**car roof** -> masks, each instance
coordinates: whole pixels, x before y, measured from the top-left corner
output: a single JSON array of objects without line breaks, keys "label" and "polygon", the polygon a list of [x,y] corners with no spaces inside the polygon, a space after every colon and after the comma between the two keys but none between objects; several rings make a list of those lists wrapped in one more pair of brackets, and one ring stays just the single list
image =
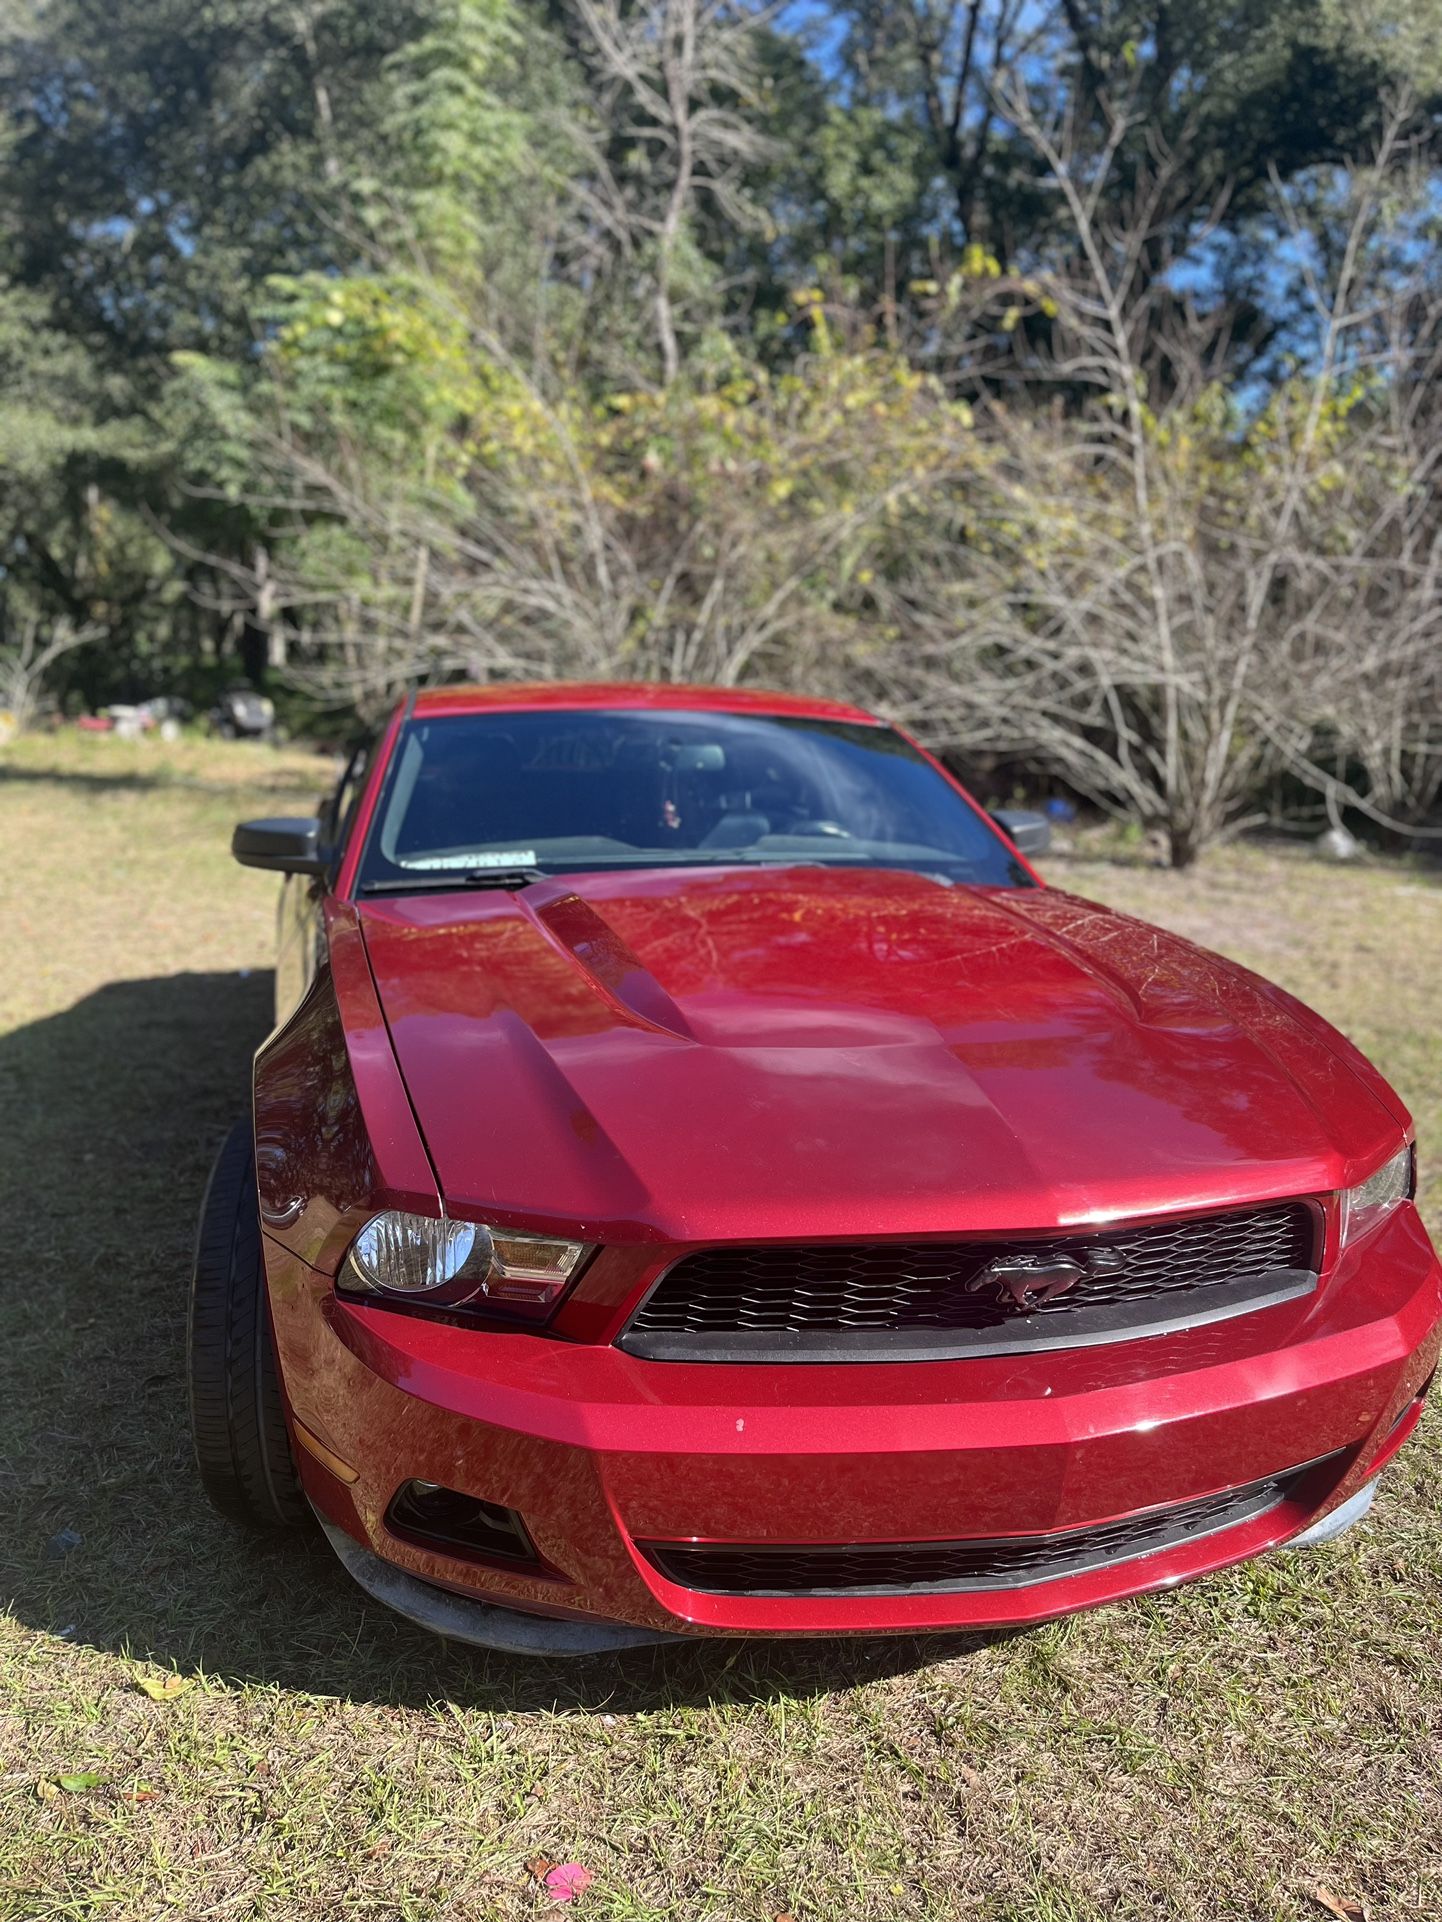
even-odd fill
[{"label": "car roof", "polygon": [[542,682],[455,686],[422,690],[415,695],[414,710],[417,715],[467,714],[500,710],[588,709],[685,710],[797,716],[882,725],[877,716],[853,705],[790,693],[756,689],[635,682]]}]

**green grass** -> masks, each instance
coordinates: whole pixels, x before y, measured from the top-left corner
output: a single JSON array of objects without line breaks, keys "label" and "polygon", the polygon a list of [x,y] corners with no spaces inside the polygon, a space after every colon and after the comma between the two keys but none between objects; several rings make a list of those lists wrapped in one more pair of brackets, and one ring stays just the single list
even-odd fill
[{"label": "green grass", "polygon": [[[1161,1597],[1006,1637],[772,1645],[720,1643],[575,1664],[534,1664],[448,1649],[369,1604],[314,1541],[256,1546],[209,1514],[192,1478],[184,1413],[183,1298],[194,1214],[211,1154],[245,1097],[248,1054],[267,1024],[273,887],[228,863],[227,829],[239,814],[307,806],[328,769],[294,752],[59,739],[12,745],[0,762],[0,1168],[4,1171],[0,1453],[0,1903],[2,1918],[353,1917],[459,1922],[548,1912],[529,1863],[579,1859],[597,1877],[576,1912],[598,1917],[865,1919],[1318,1918],[1317,1884],[1391,1919],[1442,1913],[1442,1468],[1434,1418],[1387,1476],[1373,1522],[1332,1549],[1269,1559]],[[1442,1135],[1442,890],[1433,874],[1396,864],[1327,868],[1296,852],[1242,847],[1185,877],[1084,857],[1052,862],[1051,877],[1232,952],[1314,1002],[1376,1057],[1414,1108],[1425,1150]],[[186,1686],[157,1702],[139,1684],[168,1674]],[[63,1529],[82,1537],[67,1555],[46,1552]]]}]

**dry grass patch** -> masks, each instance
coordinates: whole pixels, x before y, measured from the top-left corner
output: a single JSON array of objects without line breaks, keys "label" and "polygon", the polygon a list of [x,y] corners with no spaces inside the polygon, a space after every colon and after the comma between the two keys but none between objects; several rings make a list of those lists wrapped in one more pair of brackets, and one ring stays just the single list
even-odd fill
[{"label": "dry grass patch", "polygon": [[[63,1918],[523,1918],[548,1911],[530,1864],[578,1859],[596,1874],[576,1913],[600,1917],[827,1918],[1318,1918],[1317,1883],[1385,1918],[1423,1918],[1442,1910],[1442,1536],[1435,1420],[1388,1476],[1373,1524],[1334,1549],[1270,1559],[1159,1598],[1009,1637],[794,1645],[712,1644],[572,1666],[451,1651],[368,1604],[316,1542],[255,1546],[208,1514],[190,1472],[182,1374],[183,1290],[195,1209],[211,1153],[244,1099],[248,1053],[266,1027],[273,888],[227,862],[227,829],[239,814],[308,806],[328,772],[315,758],[248,748],[55,740],[12,747],[0,765],[0,1166],[5,1170],[5,1341],[1,1348],[0,1917]],[[1415,1108],[1424,1145],[1442,1136],[1441,893],[1435,875],[1393,863],[1334,870],[1287,851],[1241,848],[1187,877],[1081,858],[1053,863],[1053,878],[1234,953],[1313,1001],[1379,1059]]]}]

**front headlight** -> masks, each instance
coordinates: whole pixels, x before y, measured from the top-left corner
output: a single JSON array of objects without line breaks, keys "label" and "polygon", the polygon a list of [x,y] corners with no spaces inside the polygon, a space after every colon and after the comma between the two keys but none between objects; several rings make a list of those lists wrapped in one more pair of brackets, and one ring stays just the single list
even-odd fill
[{"label": "front headlight", "polygon": [[1371,1232],[1401,1204],[1413,1195],[1415,1187],[1415,1154],[1413,1146],[1407,1145],[1368,1179],[1354,1188],[1342,1191],[1340,1198],[1340,1247],[1344,1250]]},{"label": "front headlight", "polygon": [[545,1320],[558,1304],[589,1250],[588,1244],[388,1210],[372,1218],[355,1237],[336,1282],[341,1289],[439,1307],[485,1309],[536,1321]]}]

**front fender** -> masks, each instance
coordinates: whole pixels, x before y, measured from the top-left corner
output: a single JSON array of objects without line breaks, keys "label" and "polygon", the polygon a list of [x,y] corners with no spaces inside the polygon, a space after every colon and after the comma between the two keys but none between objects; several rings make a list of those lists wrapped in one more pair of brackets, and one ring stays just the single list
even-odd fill
[{"label": "front fender", "polygon": [[355,910],[345,903],[329,902],[325,907],[326,958],[293,1015],[263,1044],[254,1061],[253,1098],[259,1204],[264,1232],[314,1268],[332,1274],[364,1219],[385,1206],[433,1215],[442,1212],[438,1186],[407,1095],[376,994]]}]

